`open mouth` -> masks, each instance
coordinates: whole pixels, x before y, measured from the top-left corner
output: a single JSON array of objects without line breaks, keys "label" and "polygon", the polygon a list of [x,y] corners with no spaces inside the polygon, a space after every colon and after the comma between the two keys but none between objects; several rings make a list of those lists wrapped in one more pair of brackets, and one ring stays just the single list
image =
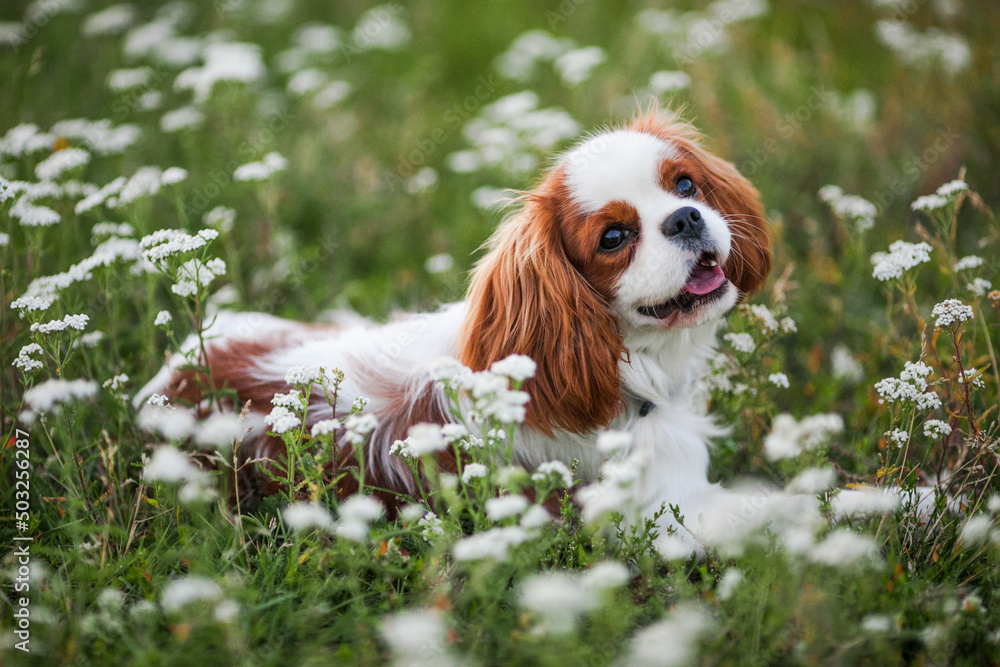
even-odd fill
[{"label": "open mouth", "polygon": [[639,307],[638,312],[642,315],[662,319],[677,311],[690,312],[719,298],[725,290],[728,281],[717,260],[717,255],[713,252],[704,252],[699,258],[697,263],[689,275],[683,292],[672,300],[656,305]]}]

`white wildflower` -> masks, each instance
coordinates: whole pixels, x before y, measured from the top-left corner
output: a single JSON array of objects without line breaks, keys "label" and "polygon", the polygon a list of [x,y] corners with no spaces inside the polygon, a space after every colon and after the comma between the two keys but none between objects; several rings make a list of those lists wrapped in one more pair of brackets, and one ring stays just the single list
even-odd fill
[{"label": "white wildflower", "polygon": [[664,620],[659,621],[640,631],[632,639],[626,664],[636,667],[680,667],[693,663],[699,638],[712,626],[711,618],[707,612],[691,603],[679,604]]},{"label": "white wildflower", "polygon": [[442,521],[434,512],[428,511],[418,520],[417,524],[421,537],[428,542],[432,542],[437,538],[445,534]]},{"label": "white wildflower", "polygon": [[190,67],[179,74],[174,83],[175,90],[192,90],[196,103],[202,103],[208,99],[216,83],[223,81],[249,83],[259,80],[265,76],[266,70],[262,60],[260,47],[256,44],[220,41],[206,45],[202,53],[205,65],[198,67]]},{"label": "white wildflower", "polygon": [[968,190],[968,186],[964,181],[956,179],[942,185],[936,190],[936,194],[945,197],[949,197],[955,194]]},{"label": "white wildflower", "polygon": [[977,268],[984,264],[983,258],[975,255],[971,255],[962,258],[954,264],[954,270],[957,272]]},{"label": "white wildflower", "polygon": [[553,478],[557,480],[562,488],[570,488],[573,482],[572,473],[567,465],[561,461],[555,460],[540,464],[532,475],[530,479],[540,482],[545,482]]},{"label": "white wildflower", "polygon": [[755,350],[756,345],[750,334],[744,333],[727,333],[723,337],[736,351],[749,354]]},{"label": "white wildflower", "polygon": [[191,129],[199,127],[203,124],[205,119],[204,114],[193,106],[186,106],[164,113],[160,120],[160,129],[166,133],[174,133],[182,130]]},{"label": "white wildflower", "polygon": [[486,515],[493,521],[497,521],[517,515],[526,510],[529,504],[528,499],[521,495],[507,495],[489,499],[486,502]]},{"label": "white wildflower", "polygon": [[354,495],[342,502],[339,508],[339,519],[335,527],[335,533],[343,538],[358,542],[364,541],[369,534],[370,524],[381,516],[383,512],[382,504],[371,496],[359,495]]},{"label": "white wildflower", "polygon": [[433,379],[438,382],[451,383],[467,375],[471,374],[471,371],[455,359],[448,357],[441,357],[431,362],[428,366],[428,371]]},{"label": "white wildflower", "polygon": [[520,35],[510,44],[507,50],[497,58],[496,67],[502,76],[520,81],[527,81],[533,74],[539,62],[551,61],[573,48],[573,43],[569,40],[560,40],[543,30],[531,30]]},{"label": "white wildflower", "polygon": [[188,175],[188,171],[179,167],[170,167],[162,172],[160,180],[161,185],[172,185],[180,183],[187,179]]},{"label": "white wildflower", "polygon": [[91,235],[96,238],[104,236],[123,237],[131,237],[135,231],[131,224],[125,223],[102,222],[93,226],[91,230]]},{"label": "white wildflower", "polygon": [[126,374],[117,374],[103,383],[102,387],[116,392],[123,388],[129,380],[129,376]]},{"label": "white wildflower", "polygon": [[410,427],[408,431],[407,446],[411,456],[417,457],[445,449],[446,445],[440,425],[435,424],[421,423]]},{"label": "white wildflower", "polygon": [[864,231],[870,229],[874,226],[877,209],[873,203],[859,196],[845,194],[840,187],[828,184],[819,190],[819,197],[829,205],[837,217],[843,220],[849,220],[854,223],[858,231]]},{"label": "white wildflower", "polygon": [[970,367],[959,373],[956,378],[959,383],[963,384],[968,381],[972,387],[983,388],[985,385],[982,379],[982,372],[978,371],[975,367]]},{"label": "white wildflower", "polygon": [[552,522],[553,518],[545,508],[541,505],[536,504],[528,508],[521,517],[519,522],[519,526],[525,529],[532,529],[542,527]]},{"label": "white wildflower", "polygon": [[133,24],[138,16],[138,11],[134,5],[122,3],[110,6],[87,16],[82,25],[82,32],[85,36],[90,37],[119,34]]},{"label": "white wildflower", "polygon": [[830,468],[808,468],[800,473],[786,486],[786,490],[792,493],[801,493],[813,495],[824,492],[832,487],[835,481],[835,472]]},{"label": "white wildflower", "polygon": [[900,240],[892,243],[889,247],[889,253],[879,252],[872,255],[871,260],[874,266],[873,271],[873,277],[883,282],[888,280],[900,278],[904,272],[922,263],[930,261],[931,246],[924,242],[913,244]]},{"label": "white wildflower", "polygon": [[34,296],[27,296],[16,299],[10,303],[10,307],[15,310],[19,311],[19,314],[22,319],[26,313],[37,312],[47,310],[52,304],[51,300],[41,298]]},{"label": "white wildflower", "polygon": [[616,561],[603,561],[594,565],[580,576],[580,582],[585,589],[602,590],[621,587],[627,584],[632,578],[626,566]]},{"label": "white wildflower", "polygon": [[55,152],[50,156],[37,164],[35,168],[35,174],[41,181],[54,181],[60,178],[67,172],[90,163],[91,156],[88,151],[78,148],[67,148]]},{"label": "white wildflower", "polygon": [[156,393],[149,396],[146,402],[147,405],[155,407],[167,407],[169,400],[167,396]]},{"label": "white wildflower", "polygon": [[182,440],[191,435],[195,428],[196,421],[192,412],[188,409],[166,406],[162,407],[150,404],[140,410],[138,424],[143,430],[161,435],[165,439],[173,441]]},{"label": "white wildflower", "polygon": [[224,624],[229,624],[233,622],[239,614],[240,610],[240,605],[236,602],[232,600],[224,600],[216,605],[213,611],[213,617],[216,622]]},{"label": "white wildflower", "polygon": [[389,646],[394,659],[393,664],[397,667],[416,667],[430,663],[443,667],[452,667],[455,663],[449,656],[446,641],[447,629],[439,610],[432,608],[412,608],[408,610],[385,616],[382,622],[381,636]]},{"label": "white wildflower", "polygon": [[588,79],[593,69],[604,62],[607,57],[603,49],[591,46],[572,50],[565,53],[554,60],[553,65],[566,85],[573,86],[580,84]]},{"label": "white wildflower", "polygon": [[798,423],[791,415],[782,413],[776,416],[773,421],[772,431],[764,440],[764,450],[769,459],[774,460],[798,456],[804,450],[813,449],[835,434],[843,431],[843,419],[837,414],[823,414],[810,416]]},{"label": "white wildflower", "polygon": [[322,370],[318,365],[312,364],[304,364],[290,367],[285,375],[285,382],[290,385],[304,385],[309,386],[320,381],[323,376]]},{"label": "white wildflower", "polygon": [[880,395],[879,404],[914,403],[920,411],[934,410],[942,404],[936,393],[927,390],[927,383],[926,378],[931,372],[930,367],[919,361],[915,363],[906,362],[904,369],[900,374],[899,378],[885,378],[874,385],[875,390]]},{"label": "white wildflower", "polygon": [[455,423],[442,424],[441,431],[445,444],[450,445],[460,440],[469,436],[469,432],[464,425]]},{"label": "white wildflower", "polygon": [[42,368],[45,365],[39,360],[35,359],[32,355],[43,354],[43,348],[36,343],[31,343],[22,347],[12,365],[18,368],[24,373],[28,373]]},{"label": "white wildflower", "polygon": [[458,541],[453,547],[452,551],[454,558],[458,561],[476,561],[488,559],[503,561],[508,558],[510,547],[523,543],[529,539],[530,535],[525,529],[518,526],[504,526],[473,534]]},{"label": "white wildflower", "polygon": [[236,210],[223,206],[219,206],[212,209],[203,216],[203,220],[204,224],[210,227],[216,228],[223,232],[228,232],[232,230],[236,215]]},{"label": "white wildflower", "polygon": [[461,479],[464,483],[468,484],[472,479],[481,478],[485,478],[488,474],[488,469],[485,465],[478,463],[469,463],[464,466]]},{"label": "white wildflower", "polygon": [[307,531],[312,529],[331,530],[335,524],[330,513],[326,508],[316,504],[303,502],[289,505],[282,509],[282,517],[285,524],[294,531]]},{"label": "white wildflower", "polygon": [[30,330],[44,335],[64,331],[67,329],[73,329],[81,332],[86,326],[89,321],[89,316],[85,314],[76,314],[74,315],[66,315],[62,320],[53,320],[43,323],[34,323],[30,326]]},{"label": "white wildflower", "polygon": [[633,437],[631,433],[626,431],[608,430],[598,434],[596,446],[599,452],[606,455],[610,455],[627,449],[632,446]]},{"label": "white wildflower", "polygon": [[301,424],[301,419],[295,414],[287,408],[282,406],[275,406],[268,415],[264,419],[265,423],[271,426],[271,430],[276,434],[280,435],[298,428]]},{"label": "white wildflower", "polygon": [[959,539],[967,546],[974,546],[986,542],[989,538],[990,530],[992,526],[992,520],[988,515],[980,514],[969,518],[963,526],[961,530]]},{"label": "white wildflower", "polygon": [[987,294],[992,288],[992,283],[986,279],[977,277],[966,285],[966,289],[974,295],[974,296],[981,297]]},{"label": "white wildflower", "polygon": [[82,400],[94,396],[98,390],[97,382],[81,379],[74,380],[50,379],[27,390],[24,395],[25,404],[36,412],[43,413],[49,412],[58,406],[73,400]]},{"label": "white wildflower", "polygon": [[149,481],[155,482],[178,483],[192,478],[199,475],[201,471],[196,465],[191,462],[188,456],[173,446],[161,446],[154,451],[148,463],[143,470],[143,478]]},{"label": "white wildflower", "polygon": [[355,46],[361,49],[379,49],[391,51],[397,50],[410,41],[411,35],[410,31],[399,15],[402,10],[400,5],[387,4],[374,7],[360,16],[352,34],[352,38]]},{"label": "white wildflower", "polygon": [[948,206],[949,200],[945,197],[936,194],[933,194],[920,197],[911,204],[911,210],[918,211],[933,212],[944,208]]},{"label": "white wildflower", "polygon": [[744,579],[743,572],[737,568],[728,568],[720,580],[716,592],[718,599],[725,601],[731,599],[736,590]]},{"label": "white wildflower", "polygon": [[691,83],[690,77],[687,73],[680,71],[665,71],[655,72],[651,77],[648,84],[649,91],[654,95],[658,97],[665,93],[679,91],[689,87]]},{"label": "white wildflower", "polygon": [[695,550],[693,543],[689,540],[682,537],[675,533],[661,536],[654,545],[661,556],[668,561],[674,561],[685,560],[691,557]]},{"label": "white wildflower", "polygon": [[884,434],[887,439],[898,448],[901,448],[909,439],[909,435],[907,431],[895,429]]},{"label": "white wildflower", "polygon": [[45,227],[57,224],[61,219],[60,215],[54,210],[48,207],[44,206],[35,205],[29,202],[26,197],[21,196],[9,210],[9,217],[19,220],[21,225],[27,227]]},{"label": "white wildflower", "polygon": [[768,376],[768,381],[778,387],[783,388],[789,388],[790,385],[787,376],[783,373],[773,373]]},{"label": "white wildflower", "polygon": [[153,70],[148,67],[137,67],[133,68],[118,69],[111,71],[107,78],[108,88],[114,92],[118,92],[136,88],[140,88],[148,85],[154,74]]},{"label": "white wildflower", "polygon": [[950,326],[954,324],[964,322],[972,319],[974,314],[972,307],[965,304],[959,300],[955,299],[949,299],[935,305],[932,311],[932,316],[936,318],[935,323],[935,328],[941,328]]},{"label": "white wildflower", "polygon": [[879,559],[877,547],[873,539],[865,535],[859,535],[848,529],[838,529],[830,533],[824,540],[813,547],[809,554],[810,559],[821,564],[838,567],[849,565],[858,562],[874,562]]},{"label": "white wildflower", "polygon": [[199,446],[221,449],[228,449],[239,436],[241,429],[241,420],[239,414],[233,413],[214,413],[195,427],[194,434],[195,441]]},{"label": "white wildflower", "polygon": [[165,310],[160,310],[157,314],[154,320],[154,326],[165,326],[169,324],[172,320],[172,316],[169,312]]},{"label": "white wildflower", "polygon": [[935,419],[929,419],[924,424],[923,429],[923,433],[926,437],[933,438],[940,438],[949,435],[952,431],[951,425],[943,421]]},{"label": "white wildflower", "polygon": [[494,374],[502,375],[519,382],[534,377],[537,367],[536,363],[529,356],[514,354],[495,362],[491,365],[490,369]]},{"label": "white wildflower", "polygon": [[858,515],[865,516],[889,514],[897,510],[901,503],[901,497],[895,492],[882,489],[874,489],[859,488],[848,490],[841,490],[830,501],[831,507],[835,515],[839,518],[848,518]]},{"label": "white wildflower", "polygon": [[323,435],[331,435],[333,433],[343,427],[340,421],[336,419],[324,419],[316,422],[312,427],[310,432],[313,438]]},{"label": "white wildflower", "polygon": [[113,208],[117,208],[156,194],[160,191],[161,187],[162,170],[154,166],[145,166],[140,168],[131,176],[122,188],[117,198],[117,202],[112,206],[109,201],[108,205]]},{"label": "white wildflower", "polygon": [[222,590],[216,582],[209,578],[201,576],[192,575],[172,581],[164,588],[161,598],[161,605],[164,611],[168,613],[178,612],[188,605],[199,602],[210,602],[219,599],[222,595]]},{"label": "white wildflower", "polygon": [[74,210],[76,214],[80,215],[106,203],[108,199],[118,194],[124,186],[128,183],[128,179],[124,177],[118,177],[96,191],[86,196],[75,205]]},{"label": "white wildflower", "polygon": [[893,622],[891,618],[887,616],[879,614],[868,614],[862,620],[860,626],[862,630],[872,633],[885,633],[891,631],[893,627]]},{"label": "white wildflower", "polygon": [[378,421],[374,415],[368,414],[355,414],[347,417],[343,424],[346,431],[345,436],[346,441],[353,445],[358,445],[364,443],[368,435],[376,429],[378,425]]},{"label": "white wildflower", "polygon": [[561,634],[573,632],[578,616],[597,607],[599,600],[591,588],[582,585],[578,577],[565,572],[551,572],[532,576],[524,580],[520,600],[521,605],[536,612],[541,618],[543,631]]},{"label": "white wildflower", "polygon": [[266,155],[262,161],[249,163],[239,166],[234,173],[234,180],[239,181],[261,181],[269,179],[276,172],[285,170],[287,166],[287,160],[278,153],[273,152]]},{"label": "white wildflower", "polygon": [[178,492],[178,501],[185,506],[205,504],[213,500],[217,497],[217,492],[211,485],[208,476],[200,472],[196,474],[183,485]]}]

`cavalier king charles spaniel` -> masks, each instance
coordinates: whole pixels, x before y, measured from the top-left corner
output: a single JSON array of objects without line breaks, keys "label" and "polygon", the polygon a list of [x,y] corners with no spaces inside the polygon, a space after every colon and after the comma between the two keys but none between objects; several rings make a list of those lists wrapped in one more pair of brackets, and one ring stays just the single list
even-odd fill
[{"label": "cavalier king charles spaniel", "polygon": [[[678,506],[682,515],[697,516],[718,499],[737,514],[750,496],[736,495],[708,481],[709,439],[723,432],[705,412],[705,397],[696,389],[715,347],[717,328],[730,310],[762,286],[772,265],[768,227],[757,190],[729,162],[705,150],[696,131],[673,116],[653,110],[624,125],[590,135],[560,157],[535,188],[521,196],[520,208],[502,222],[474,271],[466,300],[427,314],[403,316],[388,324],[308,325],[254,313],[220,313],[207,333],[206,359],[215,386],[235,391],[241,406],[249,402],[248,432],[240,448],[244,459],[280,459],[285,451],[280,439],[268,435],[265,420],[274,394],[290,390],[284,378],[288,368],[305,363],[344,371],[335,412],[317,392],[308,413],[309,421],[345,416],[357,396],[368,399],[366,411],[379,420],[366,447],[365,475],[390,510],[399,503],[397,493],[416,495],[411,470],[389,450],[414,424],[453,422],[444,393],[432,378],[428,363],[444,356],[477,371],[513,354],[530,356],[537,364],[536,374],[523,385],[530,396],[525,419],[512,441],[515,461],[529,470],[546,461],[576,462],[581,487],[610,474],[596,440],[605,429],[629,432],[632,444],[617,456],[641,461],[633,487],[635,517],[655,515],[664,503]],[[204,380],[183,367],[182,355],[176,355],[140,394],[157,392],[197,406]],[[253,464],[243,468],[236,485],[243,504],[255,497],[279,492],[280,484]],[[353,477],[346,475],[342,494],[352,493]],[[353,450],[344,443],[345,462]]]}]

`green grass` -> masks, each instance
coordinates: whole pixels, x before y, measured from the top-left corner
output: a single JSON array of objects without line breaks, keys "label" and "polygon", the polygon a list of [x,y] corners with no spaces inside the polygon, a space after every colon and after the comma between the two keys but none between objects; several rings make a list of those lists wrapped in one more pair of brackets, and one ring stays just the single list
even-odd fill
[{"label": "green grass", "polygon": [[[381,631],[387,613],[435,609],[447,634],[441,643],[464,664],[609,664],[627,661],[637,633],[666,618],[705,626],[703,632],[685,631],[701,664],[988,664],[1000,660],[997,531],[979,545],[961,534],[970,515],[993,519],[986,502],[997,493],[999,300],[970,293],[964,284],[976,275],[1000,287],[997,210],[1000,199],[1000,59],[994,46],[1000,6],[987,0],[966,3],[952,16],[921,2],[895,13],[920,31],[938,29],[961,36],[970,49],[969,65],[952,75],[938,63],[906,63],[878,39],[874,23],[893,14],[864,2],[825,4],[774,0],[765,14],[727,27],[728,50],[684,61],[636,19],[645,3],[432,1],[406,5],[400,15],[413,38],[396,51],[341,48],[310,61],[330,79],[349,82],[350,95],[326,110],[288,92],[276,60],[300,25],[316,20],[341,27],[344,40],[370,4],[298,1],[269,25],[256,18],[261,1],[197,3],[178,33],[259,44],[266,73],[251,83],[219,83],[201,105],[204,125],[175,134],[160,131],[160,116],[192,100],[172,85],[180,68],[125,58],[122,36],[84,37],[85,15],[110,3],[90,0],[84,13],[28,14],[25,43],[0,49],[0,135],[24,122],[46,130],[60,120],[84,118],[138,126],[139,140],[120,154],[94,157],[72,177],[100,186],[147,165],[184,167],[188,179],[127,206],[75,214],[72,201],[39,199],[62,216],[57,225],[33,230],[12,217],[12,200],[0,204],[0,258],[0,421],[8,445],[0,451],[0,572],[6,583],[18,576],[14,537],[32,535],[31,654],[15,649],[15,588],[0,587],[0,664],[265,664],[380,663],[392,654]],[[138,428],[136,410],[108,389],[19,427],[25,391],[49,378],[105,380],[124,372],[132,395],[205,319],[187,314],[224,286],[235,289],[234,306],[308,321],[337,306],[377,319],[462,298],[468,272],[502,214],[477,208],[470,196],[478,187],[529,188],[552,151],[534,151],[540,167],[519,173],[500,168],[454,173],[447,156],[471,147],[461,128],[487,104],[525,89],[537,92],[540,108],[561,107],[586,131],[626,119],[645,102],[649,76],[660,70],[684,70],[692,85],[662,99],[705,132],[707,145],[739,166],[760,190],[771,220],[776,253],[771,281],[755,301],[795,320],[797,332],[771,335],[744,310],[729,319],[729,331],[751,333],[758,347],[748,355],[721,344],[743,393],[714,390],[710,409],[733,429],[713,451],[712,479],[759,478],[780,486],[811,465],[835,466],[839,484],[911,485],[940,468],[956,471],[949,491],[965,493],[962,508],[919,521],[904,510],[851,523],[879,548],[875,564],[832,567],[788,552],[772,534],[736,554],[711,551],[704,561],[666,560],[654,547],[659,532],[583,522],[578,508],[565,502],[561,524],[514,548],[505,563],[455,561],[453,544],[490,526],[482,506],[498,489],[523,490],[533,482],[483,482],[466,496],[438,487],[431,492],[445,535],[426,542],[414,522],[377,522],[361,544],[320,531],[294,532],[282,521],[283,494],[238,517],[226,503],[181,504],[176,484],[143,482],[143,460],[162,440]],[[210,245],[206,256],[225,259],[227,274],[189,300],[170,292],[171,280],[156,273],[135,276],[121,260],[64,290],[41,319],[88,313],[87,332],[104,332],[97,345],[72,347],[76,331],[39,338],[9,305],[38,277],[63,272],[93,252],[92,227],[103,221],[132,224],[137,238],[166,227],[198,232],[204,214],[220,205],[236,210],[236,224]],[[583,572],[607,559],[628,565],[630,581],[600,593],[569,634],[544,633],[544,619],[524,605],[523,591],[541,571]],[[604,49],[607,57],[584,83],[570,87],[545,63],[524,83],[497,75],[494,59],[529,28]],[[920,358],[933,367],[932,386],[945,402],[932,416],[953,424],[948,443],[922,435],[923,413],[880,405],[873,385]],[[826,444],[795,459],[769,461],[762,442],[780,413],[842,415],[846,428]],[[885,284],[872,278],[871,255],[899,239],[932,244],[932,260]],[[878,205],[874,228],[861,232],[833,214],[816,192],[831,183]],[[169,582],[185,575],[207,576],[219,585],[220,598],[171,611],[162,607]],[[30,441],[30,526],[23,532],[15,524],[16,428]],[[937,218],[909,209],[913,199],[961,176],[973,192]],[[232,171],[273,151],[288,158],[288,168],[265,183],[233,182]],[[950,297],[972,305],[977,316],[958,330],[935,330],[932,307]],[[151,82],[137,91],[111,92],[105,82],[113,69],[152,66]],[[0,156],[0,177],[31,182],[45,150],[26,157]],[[22,348],[38,338],[46,349],[45,368],[26,375],[11,365]],[[960,364],[985,371],[966,404],[951,339],[960,330]],[[857,381],[835,375],[831,359],[841,345],[861,364]],[[329,481],[318,476],[302,493],[338,512]],[[436,170],[435,187],[411,194],[405,179],[424,166]],[[0,21],[22,21],[29,3],[15,0],[0,5]],[[882,435],[895,427],[911,431],[906,456]],[[454,268],[429,274],[424,261],[443,252],[454,258]],[[954,260],[970,254],[986,259],[973,273],[953,271]],[[845,110],[857,90],[873,103],[867,117]],[[220,599],[238,602],[239,610],[227,623],[214,617]],[[138,96],[155,90],[163,95],[158,110],[141,110]],[[308,477],[319,454],[305,447],[296,468]],[[718,581],[738,569],[744,580],[724,596]],[[174,314],[169,332],[152,324],[161,309]],[[138,22],[151,20],[160,3],[141,3]],[[788,390],[767,382],[776,371],[788,375]],[[679,10],[704,11],[697,3],[679,3]]]}]

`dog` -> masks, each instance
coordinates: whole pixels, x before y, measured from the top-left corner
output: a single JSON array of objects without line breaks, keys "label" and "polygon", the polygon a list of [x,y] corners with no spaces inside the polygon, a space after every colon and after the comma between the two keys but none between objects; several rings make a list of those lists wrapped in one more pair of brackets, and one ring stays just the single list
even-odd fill
[{"label": "dog", "polygon": [[[547,461],[574,462],[581,487],[609,476],[604,453],[596,446],[600,434],[609,430],[627,433],[629,443],[617,458],[639,463],[631,500],[637,517],[655,516],[664,504],[677,505],[686,516],[698,516],[707,504],[742,500],[708,481],[709,441],[724,431],[706,413],[695,387],[715,349],[717,329],[728,313],[762,287],[771,269],[771,239],[759,193],[733,164],[707,151],[697,130],[671,113],[654,110],[584,138],[557,159],[534,189],[521,194],[518,208],[499,225],[474,271],[465,301],[428,313],[404,316],[386,325],[306,325],[256,313],[220,313],[206,333],[205,365],[215,386],[235,392],[239,405],[249,404],[248,432],[240,448],[244,460],[281,460],[285,445],[267,432],[265,421],[274,394],[290,390],[284,375],[290,367],[310,363],[344,371],[335,411],[320,394],[312,396],[308,422],[346,415],[357,396],[367,398],[366,411],[378,419],[365,448],[365,479],[391,511],[398,503],[397,493],[415,495],[415,481],[409,468],[389,450],[416,424],[454,421],[443,391],[430,374],[429,362],[444,356],[478,372],[511,355],[526,355],[537,363],[536,373],[523,385],[531,400],[512,441],[514,461],[530,470]],[[176,355],[140,393],[138,399],[157,393],[198,406],[206,378],[183,366],[183,355]],[[278,492],[282,486],[257,463],[242,468],[236,490],[245,507],[261,496]],[[357,489],[347,475],[339,492],[344,496]],[[342,456],[349,465],[353,450],[345,444]]]}]

